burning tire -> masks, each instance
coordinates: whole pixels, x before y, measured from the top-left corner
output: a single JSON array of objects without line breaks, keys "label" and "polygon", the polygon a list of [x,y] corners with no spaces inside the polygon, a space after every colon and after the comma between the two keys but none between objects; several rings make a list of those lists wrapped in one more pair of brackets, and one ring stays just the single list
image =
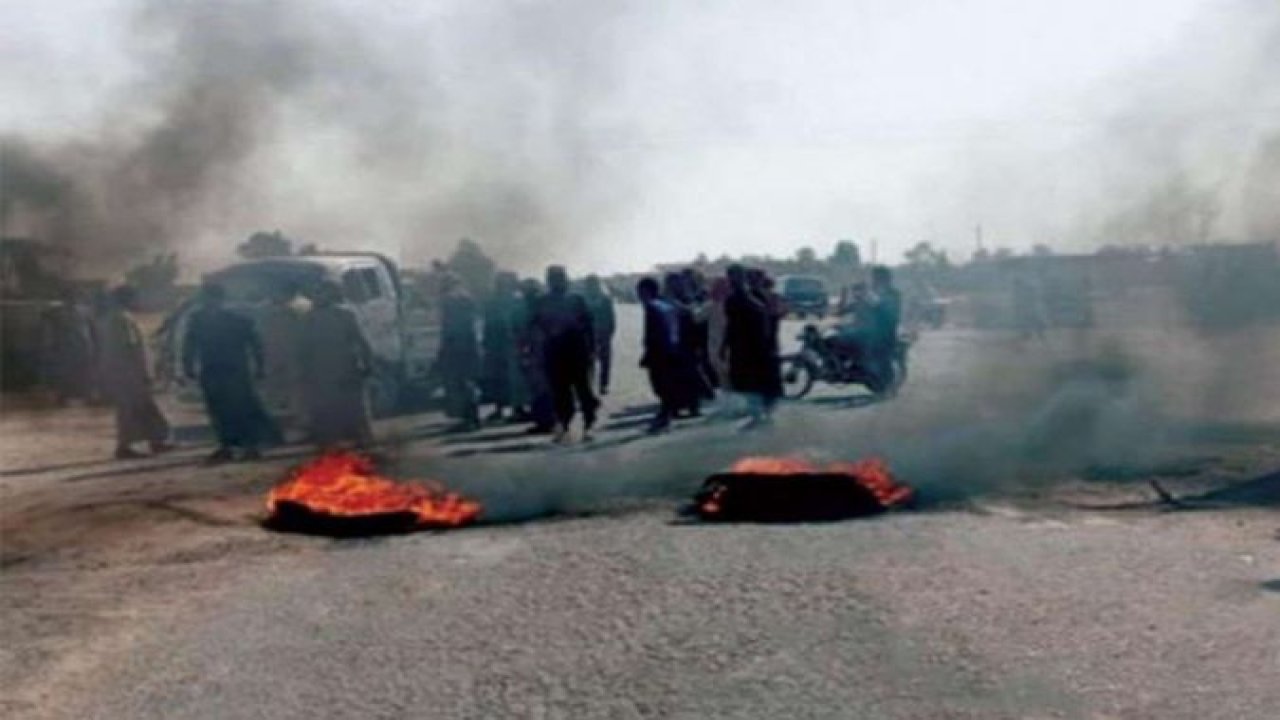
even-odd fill
[{"label": "burning tire", "polygon": [[291,470],[285,481],[273,488],[267,498],[268,515],[265,521],[267,527],[278,530],[339,537],[354,537],[460,527],[474,523],[483,511],[480,504],[433,483],[419,482],[398,482],[378,474],[370,458],[352,452],[336,451],[325,454]]},{"label": "burning tire", "polygon": [[757,458],[741,459],[727,471],[710,476],[694,498],[693,511],[702,520],[740,522],[825,522],[872,515],[912,504],[915,494],[911,488],[898,482],[883,461],[875,458],[853,463],[840,462],[819,466],[797,458]]}]

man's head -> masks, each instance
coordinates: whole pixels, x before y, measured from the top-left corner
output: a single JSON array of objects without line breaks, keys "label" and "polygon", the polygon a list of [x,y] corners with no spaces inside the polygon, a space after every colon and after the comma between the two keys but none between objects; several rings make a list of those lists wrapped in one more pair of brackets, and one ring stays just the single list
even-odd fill
[{"label": "man's head", "polygon": [[552,265],[547,268],[546,273],[546,282],[549,292],[554,295],[562,295],[568,292],[569,286],[569,280],[565,267],[558,265]]},{"label": "man's head", "polygon": [[739,264],[731,264],[726,271],[726,275],[732,288],[736,290],[740,290],[746,288],[747,276],[745,267]]},{"label": "man's head", "polygon": [[526,299],[530,299],[535,298],[541,294],[542,289],[539,281],[533,278],[527,278],[520,282],[520,291]]},{"label": "man's head", "polygon": [[637,296],[641,302],[649,302],[658,297],[659,293],[659,284],[654,278],[646,276],[641,279],[638,283],[636,289]]},{"label": "man's head", "polygon": [[672,272],[666,274],[663,279],[663,292],[668,298],[679,301],[685,300],[687,295],[686,288],[683,277],[680,273]]},{"label": "man's head", "polygon": [[217,283],[207,282],[202,285],[200,293],[201,304],[207,307],[216,308],[222,307],[225,303],[226,294],[223,286]]},{"label": "man's head", "polygon": [[872,284],[875,289],[889,288],[893,286],[892,273],[888,267],[882,266],[877,266],[872,269],[871,276]]},{"label": "man's head", "polygon": [[603,284],[598,275],[590,274],[584,280],[584,292],[592,296],[600,296],[604,294]]},{"label": "man's head", "polygon": [[706,292],[706,283],[705,276],[696,268],[690,267],[683,270],[681,274],[686,291],[693,297],[697,297]]}]

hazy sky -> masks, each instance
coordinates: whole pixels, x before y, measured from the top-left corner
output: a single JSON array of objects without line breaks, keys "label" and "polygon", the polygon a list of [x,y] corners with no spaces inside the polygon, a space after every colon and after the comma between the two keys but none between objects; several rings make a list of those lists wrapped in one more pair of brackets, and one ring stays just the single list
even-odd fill
[{"label": "hazy sky", "polygon": [[[888,0],[576,2],[314,2],[302,4],[318,38],[336,25],[338,67],[369,62],[378,73],[348,75],[299,102],[282,102],[271,127],[243,164],[241,182],[176,243],[202,262],[217,262],[249,230],[277,227],[331,247],[368,243],[418,260],[438,254],[464,232],[502,248],[524,270],[564,255],[578,268],[634,269],[703,252],[789,254],[805,243],[825,252],[837,238],[877,239],[880,258],[892,261],[918,239],[930,239],[964,256],[973,249],[973,225],[982,223],[989,244],[1023,247],[1042,241],[1068,242],[1099,192],[1088,175],[1109,159],[1079,153],[1133,109],[1132,98],[1152,94],[1155,113],[1176,90],[1160,83],[1188,69],[1187,46],[1217,5],[1214,0]],[[60,143],[146,125],[151,107],[122,103],[176,55],[134,21],[134,3],[123,0],[7,0],[0,35],[0,133]],[[352,135],[384,133],[394,123],[398,149],[372,159]],[[1242,116],[1228,122],[1233,131],[1263,123],[1259,108],[1233,106]],[[290,34],[295,29],[255,27],[245,32]],[[386,99],[386,115],[361,114]],[[1201,48],[1215,57],[1230,49]]]}]

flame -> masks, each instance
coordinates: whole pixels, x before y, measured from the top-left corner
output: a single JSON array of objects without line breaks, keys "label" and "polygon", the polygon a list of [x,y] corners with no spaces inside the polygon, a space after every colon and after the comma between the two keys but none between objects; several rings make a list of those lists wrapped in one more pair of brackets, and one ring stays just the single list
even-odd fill
[{"label": "flame", "polygon": [[[884,459],[874,457],[852,462],[847,461],[835,462],[822,466],[801,458],[756,456],[739,459],[728,470],[732,473],[770,475],[782,476],[809,473],[827,473],[847,476],[867,489],[885,509],[902,506],[914,498],[914,489],[896,481]],[[723,497],[727,491],[726,486],[718,486],[702,502],[700,508],[704,514],[713,515],[721,513]]]},{"label": "flame", "polygon": [[792,457],[746,457],[735,462],[730,468],[730,472],[746,474],[777,474],[781,475],[814,472],[818,471],[818,467],[804,459]]},{"label": "flame", "polygon": [[482,506],[434,483],[399,483],[377,474],[371,459],[353,452],[339,451],[327,453],[291,471],[289,478],[271,491],[267,500],[268,510],[275,515],[281,502],[289,502],[301,505],[316,513],[338,517],[352,517],[393,513],[413,512],[422,527],[457,527],[471,523],[479,516]]}]

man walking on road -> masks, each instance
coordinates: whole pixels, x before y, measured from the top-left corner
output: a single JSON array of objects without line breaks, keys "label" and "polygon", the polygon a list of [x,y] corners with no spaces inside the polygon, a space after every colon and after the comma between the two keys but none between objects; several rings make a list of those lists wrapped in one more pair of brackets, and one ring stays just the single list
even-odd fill
[{"label": "man walking on road", "polygon": [[584,297],[591,312],[593,333],[595,342],[594,355],[599,367],[598,386],[600,395],[607,395],[609,391],[611,373],[612,343],[616,328],[616,318],[613,300],[605,290],[601,279],[596,275],[588,275],[584,281]]},{"label": "man walking on road", "polygon": [[652,390],[659,400],[659,410],[648,426],[648,433],[658,433],[667,430],[679,406],[681,394],[679,385],[678,372],[680,349],[679,322],[675,308],[660,296],[659,284],[654,278],[646,277],[637,284],[637,296],[642,306],[644,315],[643,336],[643,351],[640,364],[648,373]]},{"label": "man walking on road", "polygon": [[576,409],[580,407],[584,420],[584,439],[590,439],[590,430],[594,426],[599,403],[591,389],[590,373],[595,342],[590,311],[583,296],[569,292],[569,281],[565,268],[551,265],[546,272],[548,292],[539,299],[535,309],[533,322],[542,339],[545,365],[555,411],[557,425],[555,433],[555,442],[565,442]]},{"label": "man walking on road", "polygon": [[492,294],[485,304],[482,341],[483,345],[484,389],[488,400],[493,403],[494,409],[488,420],[493,422],[502,421],[504,408],[511,408],[513,417],[519,417],[527,401],[522,370],[520,364],[516,323],[519,305],[523,300],[518,293],[519,279],[514,273],[501,272],[496,275]]},{"label": "man walking on road", "polygon": [[171,448],[167,441],[170,429],[169,424],[157,406],[151,393],[144,338],[137,324],[129,313],[135,301],[135,291],[127,285],[114,290],[94,322],[94,332],[103,392],[115,409],[116,437],[115,458],[120,459],[143,457],[132,448],[133,443],[146,441],[154,454]]},{"label": "man walking on road", "polygon": [[233,448],[241,448],[244,460],[260,458],[260,443],[272,439],[276,432],[262,407],[254,387],[254,379],[262,377],[263,365],[262,345],[251,319],[224,308],[225,292],[221,285],[207,284],[201,290],[201,306],[189,319],[183,345],[183,367],[186,377],[199,381],[205,404],[220,446],[207,458],[210,463],[223,462],[233,459]]}]

